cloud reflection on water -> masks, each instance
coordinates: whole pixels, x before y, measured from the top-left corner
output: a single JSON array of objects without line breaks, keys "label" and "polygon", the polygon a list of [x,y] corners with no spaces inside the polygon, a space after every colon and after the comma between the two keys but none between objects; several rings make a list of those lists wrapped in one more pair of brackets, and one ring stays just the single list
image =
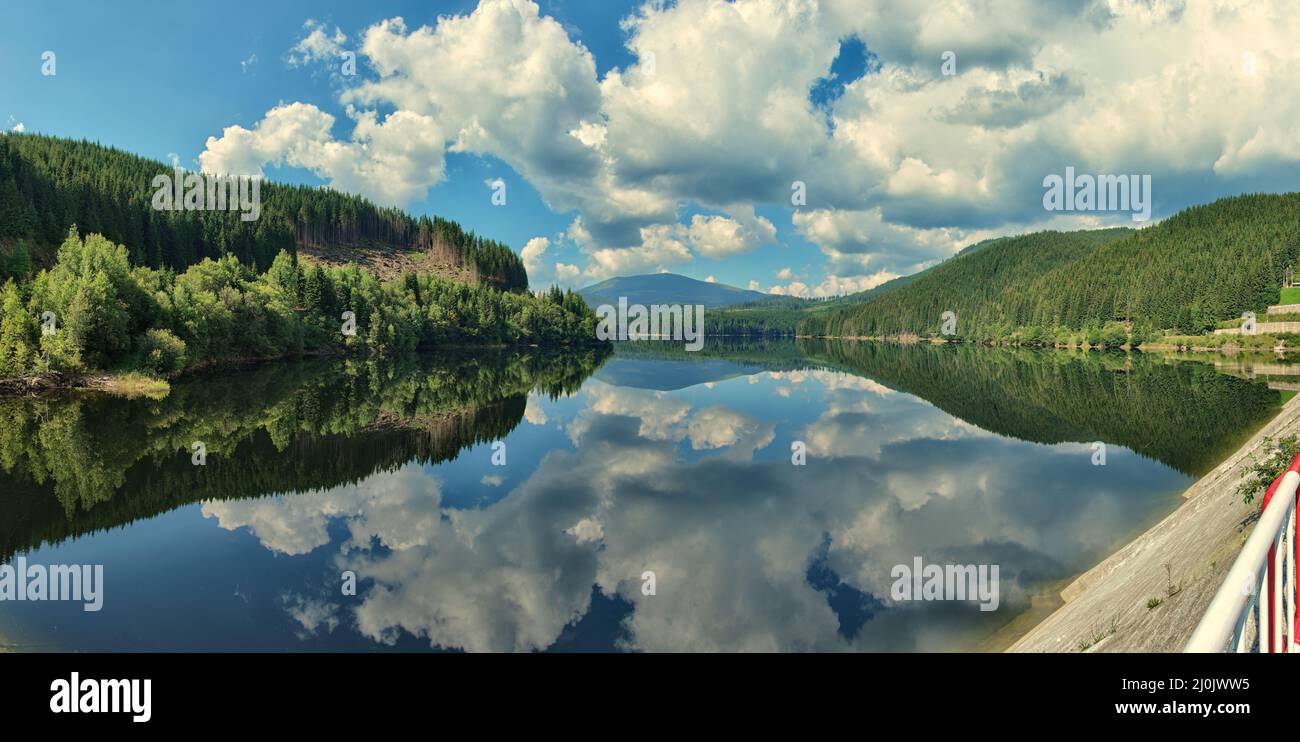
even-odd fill
[{"label": "cloud reflection on water", "polygon": [[[1092,467],[1086,445],[1046,446],[995,436],[868,379],[827,370],[726,380],[704,393],[698,387],[670,392],[616,387],[592,379],[579,393],[576,413],[548,400],[530,399],[528,421],[558,423],[574,450],[557,446],[505,497],[481,509],[445,508],[438,470],[411,465],[324,493],[204,504],[203,512],[229,530],[247,526],[267,549],[293,555],[328,547],[338,570],[353,570],[370,585],[358,598],[333,599],[351,627],[375,641],[391,643],[406,632],[441,647],[485,651],[545,650],[592,608],[593,590],[631,606],[620,632],[622,648],[637,650],[933,650],[970,648],[1027,605],[1027,590],[1090,566],[1119,535],[1131,532],[1184,479],[1170,472],[1156,480],[1121,475],[1126,468],[1159,466],[1113,448],[1107,467]],[[890,604],[890,568],[920,555],[928,562],[1001,564],[1001,610],[982,615],[973,604],[933,603]],[[323,609],[300,598],[286,603],[300,623],[308,612],[319,626]],[[791,466],[787,445],[795,437],[808,442],[808,465]],[[777,385],[796,389],[798,410],[770,403]],[[657,594],[642,595],[640,575],[655,571]],[[346,538],[330,540],[330,521],[346,524]]]}]

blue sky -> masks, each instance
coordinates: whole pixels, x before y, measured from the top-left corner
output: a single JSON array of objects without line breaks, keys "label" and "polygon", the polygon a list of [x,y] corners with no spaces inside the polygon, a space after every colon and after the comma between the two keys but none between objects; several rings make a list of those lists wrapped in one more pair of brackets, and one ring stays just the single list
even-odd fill
[{"label": "blue sky", "polygon": [[[1048,213],[1041,204],[1043,177],[1064,171],[1152,174],[1156,220],[1184,206],[1250,190],[1291,190],[1300,153],[1300,97],[1294,95],[1296,21],[1282,1],[1204,10],[1197,5],[1114,9],[1090,0],[1052,4],[993,0],[975,17],[956,3],[904,8],[892,3],[691,0],[662,4],[592,0],[505,0],[345,2],[272,2],[220,12],[190,4],[65,2],[6,4],[0,41],[0,127],[99,141],[163,161],[174,155],[188,167],[259,172],[276,179],[327,184],[420,213],[443,215],[523,252],[535,284],[583,285],[611,275],[663,270],[781,293],[824,295],[860,290],[932,263],[981,238],[1041,228],[1080,228],[1132,223],[1127,213]],[[501,178],[507,185],[507,205],[493,206],[488,182]],[[340,51],[357,53],[357,75],[340,75]],[[44,51],[57,54],[57,75],[40,74]],[[805,184],[807,203],[790,203],[795,181]],[[952,51],[956,74],[943,74],[940,57]]]}]

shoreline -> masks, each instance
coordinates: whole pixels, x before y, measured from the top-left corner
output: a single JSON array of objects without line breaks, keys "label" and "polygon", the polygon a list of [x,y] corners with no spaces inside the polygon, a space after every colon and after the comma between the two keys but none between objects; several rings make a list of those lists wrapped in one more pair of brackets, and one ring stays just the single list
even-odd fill
[{"label": "shoreline", "polygon": [[[16,377],[0,377],[0,399],[27,396],[34,397],[71,392],[94,392],[132,396],[149,393],[144,387],[155,385],[164,393],[170,382],[208,371],[239,368],[306,358],[349,358],[352,354],[334,349],[321,349],[256,357],[235,357],[204,362],[160,378],[150,376],[140,371],[111,372],[99,371],[80,373],[54,371],[30,376]],[[536,344],[457,344],[441,345],[434,348],[412,351],[417,354],[486,350],[537,349],[560,351],[577,347],[593,347],[589,345],[565,345],[550,349]]]},{"label": "shoreline", "polygon": [[80,373],[55,371],[29,376],[0,378],[0,398],[18,396],[37,396],[67,392],[96,392],[119,393],[123,383],[136,383],[153,382],[164,387],[169,382],[189,375],[219,368],[236,368],[263,363],[283,361],[298,358],[333,355],[333,352],[307,351],[299,353],[290,353],[273,356],[234,358],[205,362],[162,377],[154,377],[138,371],[109,372],[99,371]]},{"label": "shoreline", "polygon": [[[1181,652],[1254,527],[1259,505],[1243,503],[1235,490],[1244,478],[1240,471],[1251,455],[1261,450],[1263,437],[1277,438],[1300,430],[1300,397],[1294,397],[1236,451],[1182,493],[1182,503],[1165,517],[1059,590],[1060,606],[1021,633],[1003,652]],[[1161,601],[1149,608],[1149,601]]]},{"label": "shoreline", "polygon": [[967,345],[991,348],[1021,348],[1037,350],[1099,351],[1182,353],[1193,352],[1226,355],[1255,354],[1282,355],[1300,349],[1278,344],[1267,347],[1248,347],[1229,342],[1214,346],[1191,345],[1165,342],[1145,342],[1137,346],[1125,345],[1120,346],[1053,344],[1024,344],[1007,341],[948,340],[944,338],[907,333],[899,335],[871,336],[819,336],[795,334],[794,339],[826,341],[857,342],[880,342],[904,345],[923,343],[934,345]]}]

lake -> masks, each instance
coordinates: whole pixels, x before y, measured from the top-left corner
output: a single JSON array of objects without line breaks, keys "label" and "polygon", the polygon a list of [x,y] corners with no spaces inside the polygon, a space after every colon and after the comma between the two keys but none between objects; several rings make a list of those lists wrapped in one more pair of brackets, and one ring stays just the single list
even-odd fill
[{"label": "lake", "polygon": [[[0,642],[20,650],[923,651],[984,649],[1032,604],[1177,507],[1182,490],[1234,450],[1278,411],[1284,394],[1238,367],[1155,355],[802,341],[737,344],[710,342],[698,354],[660,343],[625,343],[609,352],[480,351],[370,362],[315,359],[187,376],[162,399],[126,399],[89,395],[0,400],[0,562],[48,565],[103,565],[102,608],[88,612],[76,601],[0,601]],[[895,600],[896,567],[924,564],[998,565],[997,609],[969,600]]]}]

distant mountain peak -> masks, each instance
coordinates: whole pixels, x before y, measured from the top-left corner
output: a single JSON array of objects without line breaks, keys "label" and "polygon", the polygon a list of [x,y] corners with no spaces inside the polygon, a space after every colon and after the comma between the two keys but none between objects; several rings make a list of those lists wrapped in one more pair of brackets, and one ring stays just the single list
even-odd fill
[{"label": "distant mountain peak", "polygon": [[706,307],[724,307],[742,303],[768,299],[772,296],[758,291],[744,289],[717,282],[708,282],[669,272],[613,277],[580,289],[578,293],[593,307],[603,304],[616,304],[620,297],[625,297],[629,303],[650,304],[702,304]]}]

